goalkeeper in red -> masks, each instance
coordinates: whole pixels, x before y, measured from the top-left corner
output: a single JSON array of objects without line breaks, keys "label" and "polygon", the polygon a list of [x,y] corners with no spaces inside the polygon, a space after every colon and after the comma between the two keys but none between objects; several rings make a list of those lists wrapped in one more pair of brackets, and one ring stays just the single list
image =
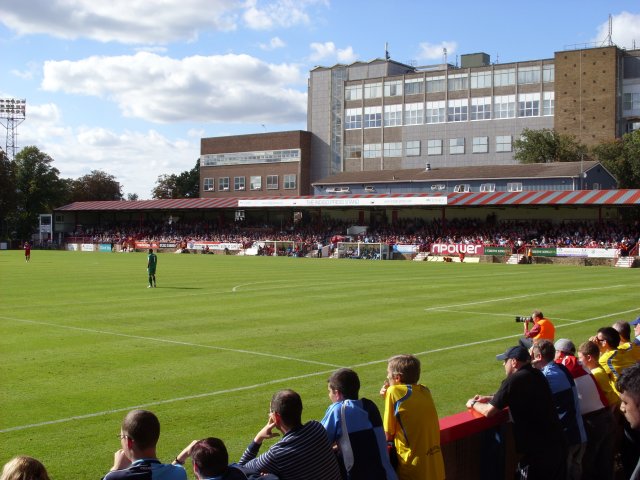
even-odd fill
[{"label": "goalkeeper in red", "polygon": [[156,275],[155,277],[157,262],[157,256],[150,247],[147,259],[148,282],[149,282],[148,288],[156,287]]}]

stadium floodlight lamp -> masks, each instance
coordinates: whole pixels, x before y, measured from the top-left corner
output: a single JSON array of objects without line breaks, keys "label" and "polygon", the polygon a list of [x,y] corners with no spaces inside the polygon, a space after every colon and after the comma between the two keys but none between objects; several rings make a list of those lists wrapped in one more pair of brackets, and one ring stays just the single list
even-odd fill
[{"label": "stadium floodlight lamp", "polygon": [[0,118],[7,120],[24,120],[26,113],[26,99],[21,99],[5,98],[0,100]]}]

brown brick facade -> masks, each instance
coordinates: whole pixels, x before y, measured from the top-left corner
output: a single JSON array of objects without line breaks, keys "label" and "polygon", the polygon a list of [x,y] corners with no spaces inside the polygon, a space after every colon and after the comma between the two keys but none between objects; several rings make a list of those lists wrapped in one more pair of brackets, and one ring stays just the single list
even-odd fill
[{"label": "brown brick facade", "polygon": [[[304,131],[289,131],[262,134],[256,134],[205,138],[201,139],[201,155],[213,154],[279,150],[300,148],[301,152],[301,160],[293,162],[248,164],[223,166],[200,166],[200,197],[205,198],[285,196],[310,195],[310,186],[309,173],[311,142],[311,133]],[[285,189],[284,180],[284,175],[296,175],[296,187],[292,189]],[[250,190],[250,180],[252,176],[261,176],[261,185],[260,190]],[[219,191],[218,184],[220,178],[229,178],[229,191]],[[277,189],[267,189],[267,176],[277,176]],[[245,190],[235,190],[235,177],[244,177]],[[204,181],[208,178],[214,179],[214,191],[204,191]]]},{"label": "brown brick facade", "polygon": [[592,49],[556,52],[555,60],[555,128],[558,133],[575,135],[579,141],[589,146],[613,139],[619,135],[616,120],[617,114],[618,66],[618,49],[612,46]]}]

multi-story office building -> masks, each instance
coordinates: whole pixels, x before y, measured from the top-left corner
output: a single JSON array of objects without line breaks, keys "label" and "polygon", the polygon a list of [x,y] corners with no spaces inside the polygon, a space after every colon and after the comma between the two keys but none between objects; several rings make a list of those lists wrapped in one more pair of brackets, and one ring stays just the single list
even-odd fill
[{"label": "multi-story office building", "polygon": [[461,66],[446,64],[417,68],[390,60],[381,59],[331,67],[316,67],[310,74],[308,97],[308,129],[312,134],[310,177],[312,183],[338,173],[420,168],[429,163],[432,168],[514,164],[513,143],[524,129],[554,129],[560,133],[573,135],[588,146],[615,138],[640,127],[640,50],[626,51],[615,46],[559,51],[553,58],[492,65],[488,54],[461,55]]}]

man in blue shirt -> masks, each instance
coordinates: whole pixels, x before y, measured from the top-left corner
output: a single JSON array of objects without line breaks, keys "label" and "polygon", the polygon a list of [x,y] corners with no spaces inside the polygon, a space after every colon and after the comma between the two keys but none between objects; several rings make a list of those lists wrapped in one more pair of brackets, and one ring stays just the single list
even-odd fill
[{"label": "man in blue shirt", "polygon": [[548,340],[540,340],[532,346],[532,362],[534,367],[541,370],[549,384],[552,394],[553,401],[568,445],[567,468],[567,478],[570,480],[582,478],[582,459],[586,446],[587,438],[580,410],[579,398],[574,379],[564,365],[555,363],[555,346]]},{"label": "man in blue shirt", "polygon": [[333,403],[328,408],[321,422],[327,431],[331,443],[337,445],[340,455],[340,459],[348,480],[396,480],[397,476],[391,465],[387,451],[385,435],[382,425],[382,418],[376,405],[371,401],[365,398],[358,400],[360,384],[359,378],[356,372],[347,368],[342,368],[333,373],[328,380],[328,390],[329,398]]},{"label": "man in blue shirt", "polygon": [[120,435],[121,447],[114,455],[114,464],[110,472],[104,476],[102,480],[119,480],[123,479],[150,480],[158,479],[167,480],[187,480],[187,475],[185,470],[181,465],[163,464],[157,459],[156,448],[160,432],[160,426],[158,418],[152,412],[144,410],[133,410],[126,415],[122,423]]}]

